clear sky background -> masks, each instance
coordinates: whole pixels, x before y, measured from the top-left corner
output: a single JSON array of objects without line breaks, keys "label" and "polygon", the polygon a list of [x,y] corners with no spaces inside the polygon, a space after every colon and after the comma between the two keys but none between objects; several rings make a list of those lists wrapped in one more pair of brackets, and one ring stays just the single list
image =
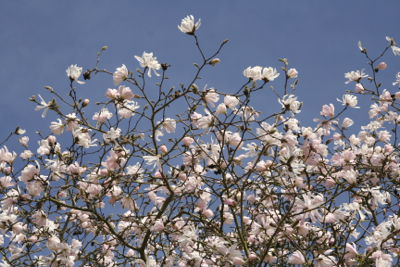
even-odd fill
[{"label": "clear sky background", "polygon": [[[95,67],[97,53],[104,45],[109,47],[103,54],[99,67],[113,72],[124,63],[130,71],[140,67],[133,55],[142,55],[143,51],[154,53],[160,63],[165,62],[173,66],[168,70],[169,80],[166,87],[171,86],[179,87],[180,83],[189,84],[195,73],[194,61],[200,63],[200,57],[192,37],[181,33],[177,27],[183,17],[192,14],[196,19],[201,18],[202,24],[197,33],[202,49],[209,57],[225,39],[231,39],[219,56],[221,63],[214,67],[207,68],[198,84],[201,89],[206,84],[222,92],[233,93],[248,81],[241,73],[249,66],[276,67],[279,71],[282,65],[277,58],[287,58],[291,67],[299,71],[299,84],[295,93],[304,104],[302,112],[298,117],[302,122],[302,126],[316,126],[312,119],[318,117],[323,104],[333,103],[339,111],[340,104],[335,98],[341,98],[345,91],[354,89],[354,83],[345,85],[344,72],[367,68],[365,56],[360,53],[356,43],[360,40],[371,56],[378,56],[387,45],[386,36],[394,37],[400,44],[400,2],[396,1],[86,1],[1,1],[0,6],[1,39],[0,44],[0,77],[1,81],[0,118],[2,125],[0,136],[1,141],[18,125],[28,130],[27,135],[31,136],[40,128],[46,136],[49,132],[49,123],[57,118],[51,113],[43,120],[40,113],[33,111],[36,105],[27,99],[33,95],[41,94],[47,102],[53,97],[43,86],[50,86],[64,96],[69,93],[69,81],[65,71],[69,65],[76,64],[86,69]],[[86,110],[90,119],[96,110],[95,101],[105,101],[106,88],[114,88],[111,75],[96,75],[84,85],[77,84],[78,96],[92,100]],[[395,75],[400,69],[400,57],[395,57],[390,50],[383,59],[388,65],[388,69],[378,73],[384,87],[394,93],[398,88],[391,85],[395,80]],[[264,94],[250,103],[267,115],[280,108],[275,95],[268,89]],[[367,110],[351,110],[348,116],[364,125],[368,123]],[[285,78],[281,76],[271,83],[281,94]],[[368,97],[359,100],[361,107],[368,108],[371,103]],[[154,84],[160,79],[154,77],[147,81]],[[371,74],[371,69],[366,69],[367,74]]]}]

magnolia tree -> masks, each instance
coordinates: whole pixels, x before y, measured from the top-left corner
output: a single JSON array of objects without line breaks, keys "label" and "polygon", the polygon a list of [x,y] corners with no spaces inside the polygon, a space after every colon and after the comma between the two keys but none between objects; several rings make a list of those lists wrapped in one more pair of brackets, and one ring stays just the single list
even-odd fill
[{"label": "magnolia tree", "polygon": [[[206,56],[200,47],[196,33],[200,26],[200,19],[196,24],[193,16],[187,16],[178,28],[194,40],[202,59],[189,84],[181,84],[179,89],[165,88],[169,64],[159,64],[151,52],[135,57],[142,68],[130,72],[124,64],[113,72],[98,68],[101,54],[106,47],[99,52],[96,67],[83,72],[83,79],[89,80],[92,74],[111,75],[116,89],[104,89],[105,97],[95,114],[86,115],[85,110],[90,100],[80,100],[74,86],[85,87],[80,79],[82,68],[72,64],[67,71],[71,88],[68,98],[63,98],[54,88],[46,87],[56,97],[49,102],[33,96],[30,100],[37,104],[36,110],[56,113],[59,118],[50,124],[49,136],[42,136],[39,145],[29,143],[29,136],[20,137],[18,141],[26,150],[19,154],[9,151],[3,142],[0,152],[1,171],[0,192],[2,196],[0,217],[2,266],[310,266],[322,267],[341,266],[398,266],[400,225],[399,210],[399,146],[397,138],[397,126],[400,122],[400,92],[392,94],[378,83],[379,72],[386,68],[386,64],[378,60],[390,49],[398,56],[400,52],[393,39],[387,37],[389,44],[380,56],[373,60],[359,42],[359,49],[369,61],[369,71],[353,71],[345,74],[346,82],[355,84],[355,90],[347,92],[339,102],[339,113],[333,104],[323,105],[317,123],[311,127],[301,127],[296,117],[303,107],[295,95],[297,70],[288,68],[287,59],[280,59],[283,66],[281,73],[272,67],[249,67],[243,71],[245,84],[235,93],[229,94],[209,88],[200,89],[196,84],[203,70],[219,63],[217,56],[227,41],[223,42],[214,55]],[[274,90],[281,108],[272,114],[264,115],[249,104],[251,99],[263,94],[271,82],[284,84],[282,91]],[[347,130],[354,121],[344,116],[348,109],[357,108],[357,96],[373,99],[368,115],[372,122],[350,135]],[[67,104],[68,110],[60,108],[56,101]],[[25,132],[18,128],[13,134],[22,136]],[[393,85],[400,83],[400,73]],[[159,93],[152,99],[150,91]],[[15,141],[10,137],[5,141]]]}]

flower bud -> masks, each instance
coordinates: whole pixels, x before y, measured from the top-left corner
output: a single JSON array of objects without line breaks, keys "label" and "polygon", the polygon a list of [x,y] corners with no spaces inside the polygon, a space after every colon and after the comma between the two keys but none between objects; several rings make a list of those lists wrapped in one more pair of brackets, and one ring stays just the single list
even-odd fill
[{"label": "flower bud", "polygon": [[20,128],[20,126],[17,126],[16,130],[15,130],[14,134],[19,135],[23,134],[27,131],[25,130]]},{"label": "flower bud", "polygon": [[214,58],[216,59],[212,59],[209,64],[213,66],[216,64],[220,63],[220,59],[218,58]]},{"label": "flower bud", "polygon": [[251,223],[251,219],[249,217],[245,216],[243,216],[243,222],[246,224],[250,224]]},{"label": "flower bud", "polygon": [[82,103],[82,107],[86,107],[88,105],[89,101],[89,99],[85,99]]},{"label": "flower bud", "polygon": [[249,260],[254,260],[258,258],[256,255],[257,254],[251,253],[249,256]]},{"label": "flower bud", "polygon": [[168,151],[166,146],[164,145],[160,146],[159,148],[162,154],[163,153],[164,154],[168,152],[166,151]]},{"label": "flower bud", "polygon": [[28,238],[28,242],[32,243],[36,243],[38,241],[38,237],[34,235],[35,236],[32,236]]},{"label": "flower bud", "polygon": [[144,140],[145,138],[145,134],[143,133],[141,133],[137,136],[141,139]]},{"label": "flower bud", "polygon": [[179,180],[184,181],[187,179],[187,175],[184,173],[179,173],[178,178]]},{"label": "flower bud", "polygon": [[296,78],[298,75],[298,73],[296,69],[292,68],[288,70],[287,74],[287,78]]},{"label": "flower bud", "polygon": [[363,86],[361,84],[357,83],[355,89],[356,92],[358,93],[362,93],[364,90]]},{"label": "flower bud", "polygon": [[380,62],[377,68],[380,70],[383,70],[387,68],[387,64],[385,62],[381,62],[381,64]]},{"label": "flower bud", "polygon": [[226,114],[227,108],[226,110],[226,105],[222,103],[220,104],[219,105],[216,110],[216,114],[221,114],[219,113]]},{"label": "flower bud", "polygon": [[54,89],[53,88],[49,86],[45,86],[45,89],[49,90],[50,92],[54,92]]},{"label": "flower bud", "polygon": [[296,177],[295,180],[295,185],[298,187],[302,185],[303,183],[303,178],[301,177]]},{"label": "flower bud", "polygon": [[3,169],[3,171],[4,173],[9,174],[11,173],[11,167],[9,166]]},{"label": "flower bud", "polygon": [[245,262],[242,258],[236,257],[234,257],[232,261],[232,262],[234,265],[238,265],[240,266],[245,264]]},{"label": "flower bud", "polygon": [[58,197],[63,198],[65,198],[67,196],[67,192],[65,191],[62,191],[58,192]]},{"label": "flower bud", "polygon": [[126,254],[127,257],[133,257],[135,254],[135,252],[131,249],[130,248]]},{"label": "flower bud", "polygon": [[108,170],[106,169],[101,169],[100,172],[101,175],[106,176],[108,175]]},{"label": "flower bud", "polygon": [[50,144],[55,144],[56,142],[56,137],[52,135],[50,135],[47,139]]},{"label": "flower bud", "polygon": [[252,203],[255,203],[256,201],[256,196],[254,195],[249,195],[247,198],[248,201]]},{"label": "flower bud", "polygon": [[91,78],[91,73],[89,69],[87,69],[83,74],[84,81],[85,80],[90,80]]},{"label": "flower bud", "polygon": [[337,183],[331,178],[328,178],[326,181],[326,186],[325,184],[326,188],[327,188],[331,187]]},{"label": "flower bud", "polygon": [[18,141],[19,141],[22,146],[26,147],[28,146],[29,138],[30,137],[25,136],[24,137],[20,137]]},{"label": "flower bud", "polygon": [[213,216],[213,212],[209,209],[208,209],[204,211],[202,211],[202,214],[208,218],[212,216]]},{"label": "flower bud", "polygon": [[194,142],[194,139],[190,137],[187,136],[183,138],[182,141],[185,146],[188,146]]},{"label": "flower bud", "polygon": [[196,84],[192,84],[189,88],[190,89],[192,89],[195,94],[198,94],[199,93],[198,86]]},{"label": "flower bud", "polygon": [[229,198],[224,200],[224,204],[228,205],[229,206],[236,206],[237,205],[236,201],[232,200],[234,199]]}]

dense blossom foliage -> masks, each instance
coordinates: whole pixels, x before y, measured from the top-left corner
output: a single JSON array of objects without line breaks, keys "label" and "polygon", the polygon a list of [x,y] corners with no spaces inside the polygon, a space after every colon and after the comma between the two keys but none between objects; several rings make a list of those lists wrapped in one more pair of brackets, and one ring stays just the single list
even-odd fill
[{"label": "dense blossom foliage", "polygon": [[[41,96],[31,98],[44,118],[47,112],[55,112],[59,117],[49,125],[48,135],[36,144],[29,143],[29,136],[21,136],[18,141],[25,150],[18,155],[3,144],[0,150],[0,191],[1,197],[0,224],[1,266],[144,266],[310,266],[321,267],[344,266],[398,266],[400,223],[399,211],[400,171],[397,126],[400,122],[400,92],[380,88],[378,71],[386,70],[387,65],[379,60],[389,48],[398,56],[400,51],[392,38],[387,37],[389,44],[378,58],[372,59],[359,41],[359,49],[369,61],[370,69],[345,72],[345,83],[355,84],[354,91],[349,90],[334,104],[323,104],[313,126],[301,127],[296,115],[304,108],[298,97],[294,95],[300,74],[294,68],[288,69],[288,59],[279,59],[283,65],[281,74],[275,67],[249,67],[243,71],[244,84],[236,93],[226,94],[206,85],[199,90],[199,75],[204,68],[216,68],[220,60],[216,57],[227,41],[223,42],[215,54],[207,58],[200,47],[196,33],[200,26],[200,20],[195,24],[193,16],[187,16],[178,28],[194,39],[204,62],[198,65],[191,84],[181,84],[179,89],[166,89],[163,85],[169,65],[159,63],[152,53],[143,52],[142,57],[135,56],[142,68],[133,73],[123,64],[113,72],[99,69],[100,51],[96,67],[82,73],[85,80],[91,79],[91,74],[110,75],[110,82],[119,88],[103,88],[104,101],[96,112],[87,116],[84,111],[90,100],[78,99],[76,87],[91,86],[78,81],[83,69],[72,64],[67,71],[71,86],[70,99],[62,98],[52,87],[45,87],[57,97],[47,103]],[[267,90],[266,83],[285,83],[283,93],[273,89],[281,108],[272,114],[266,115],[250,105],[250,100]],[[354,121],[346,116],[346,110],[358,107],[358,100],[372,97],[372,102],[368,115],[371,121],[359,131],[354,130]],[[56,103],[60,100],[69,104],[70,110],[65,112]],[[399,84],[400,78],[398,73],[394,81],[387,82],[390,86]],[[150,98],[151,89],[160,92],[154,100]],[[23,135],[24,131],[19,128],[12,134]],[[160,77],[151,77],[151,70]]]}]

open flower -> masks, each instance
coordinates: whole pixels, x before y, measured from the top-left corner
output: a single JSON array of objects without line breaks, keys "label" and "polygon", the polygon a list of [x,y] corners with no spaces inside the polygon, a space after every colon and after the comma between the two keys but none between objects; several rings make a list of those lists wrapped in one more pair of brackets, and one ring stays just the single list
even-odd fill
[{"label": "open flower", "polygon": [[51,121],[51,127],[50,125],[51,130],[54,134],[61,135],[59,134],[63,133],[63,129],[64,125],[61,120],[61,119],[57,118],[58,122],[53,121],[52,123]]},{"label": "open flower", "polygon": [[276,68],[268,67],[269,68],[264,68],[262,74],[261,79],[265,81],[266,82],[272,81],[280,75],[281,74],[277,73]]},{"label": "open flower", "polygon": [[306,263],[305,259],[301,252],[299,250],[295,251],[290,257],[289,256],[288,263],[293,264],[297,264],[302,265]]},{"label": "open flower", "polygon": [[350,79],[344,83],[347,84],[353,81],[358,82],[363,78],[368,77],[368,75],[363,72],[365,70],[363,69],[362,68],[361,73],[359,70],[355,71],[352,71],[344,74],[345,78],[346,78]]},{"label": "open flower", "polygon": [[400,56],[400,48],[395,46],[397,44],[394,41],[394,39],[387,36],[386,35],[386,40],[388,40],[390,42],[391,48],[394,54]]},{"label": "open flower", "polygon": [[399,71],[396,75],[396,82],[393,83],[393,86],[397,84],[399,84],[400,86],[400,73]]},{"label": "open flower", "polygon": [[226,95],[224,99],[224,103],[226,106],[227,107],[232,109],[236,107],[235,106],[239,103],[239,99],[235,96]]},{"label": "open flower", "polygon": [[159,169],[159,171],[162,171],[160,158],[157,154],[157,156],[143,156],[143,158],[146,162],[147,165],[153,165],[153,166],[152,170],[153,169],[157,166]]},{"label": "open flower", "polygon": [[199,19],[197,23],[195,25],[193,15],[190,15],[183,19],[182,19],[180,27],[178,24],[178,27],[182,32],[187,34],[190,35],[194,35],[194,32],[199,28],[201,24],[201,20]]},{"label": "open flower", "polygon": [[176,121],[172,119],[168,118],[166,118],[160,123],[161,131],[162,133],[165,129],[168,133],[174,133],[176,129]]},{"label": "open flower", "polygon": [[117,68],[113,75],[113,80],[114,86],[116,86],[127,79],[128,77],[128,70],[124,64],[119,68]]},{"label": "open flower", "polygon": [[82,72],[82,67],[78,67],[75,63],[75,65],[71,65],[66,71],[66,72],[68,76],[71,81],[75,81],[79,83],[79,84],[83,84],[86,82],[78,81],[78,79]]},{"label": "open flower", "polygon": [[326,105],[325,104],[322,108],[322,111],[320,113],[321,116],[329,116],[333,117],[334,115],[334,108],[333,104],[328,105],[330,106]]},{"label": "open flower", "polygon": [[360,107],[356,106],[358,102],[357,97],[353,95],[346,94],[345,96],[344,94],[341,102],[338,98],[337,100],[342,103],[344,103],[341,105],[346,105],[351,107],[354,108],[358,108]]},{"label": "open flower", "polygon": [[136,56],[137,55],[133,56],[140,62],[141,67],[147,68],[149,69],[148,74],[149,77],[151,77],[151,71],[153,68],[154,73],[158,76],[160,75],[155,71],[158,70],[162,67],[161,66],[158,62],[156,57],[153,57],[153,53],[149,53],[143,52],[143,53],[142,57]]},{"label": "open flower", "polygon": [[42,118],[45,118],[47,112],[49,108],[49,103],[46,103],[41,96],[41,95],[38,94],[38,96],[39,96],[41,100],[40,105],[36,106],[35,111],[37,111],[43,109],[44,109],[43,113],[42,114]]},{"label": "open flower", "polygon": [[278,99],[278,101],[282,106],[283,108],[292,112],[292,114],[301,112],[300,111],[301,107],[302,104],[298,101],[297,102],[297,97],[296,97],[293,95],[284,95],[282,99]]},{"label": "open flower", "polygon": [[217,102],[219,99],[219,95],[216,93],[214,88],[209,88],[211,89],[208,89],[206,94],[204,95],[204,99],[210,106],[214,108],[215,106],[214,102]]},{"label": "open flower", "polygon": [[261,78],[261,73],[262,67],[258,66],[252,68],[250,65],[248,68],[243,71],[244,76],[252,80],[260,80]]}]

